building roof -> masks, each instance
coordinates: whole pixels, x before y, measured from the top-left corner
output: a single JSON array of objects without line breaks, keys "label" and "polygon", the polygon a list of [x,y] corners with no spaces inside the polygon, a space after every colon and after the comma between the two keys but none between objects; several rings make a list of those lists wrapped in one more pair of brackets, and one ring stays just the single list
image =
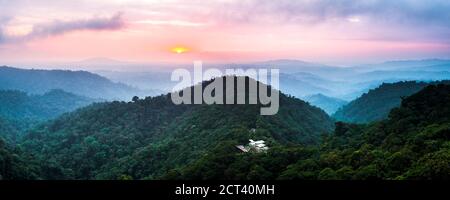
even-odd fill
[{"label": "building roof", "polygon": [[247,150],[243,145],[236,145],[236,149],[237,148],[243,152],[248,152],[248,148]]}]

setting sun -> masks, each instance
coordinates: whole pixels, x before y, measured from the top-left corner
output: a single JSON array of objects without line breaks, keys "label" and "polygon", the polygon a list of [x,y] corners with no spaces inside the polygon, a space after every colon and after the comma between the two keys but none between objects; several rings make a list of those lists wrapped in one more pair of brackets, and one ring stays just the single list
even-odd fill
[{"label": "setting sun", "polygon": [[185,53],[189,51],[189,49],[185,47],[175,47],[171,49],[171,52],[178,54],[180,54]]}]

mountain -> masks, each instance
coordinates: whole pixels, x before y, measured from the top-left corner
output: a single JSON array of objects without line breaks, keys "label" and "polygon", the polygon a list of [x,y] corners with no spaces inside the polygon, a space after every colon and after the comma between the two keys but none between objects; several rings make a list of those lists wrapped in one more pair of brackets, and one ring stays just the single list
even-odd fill
[{"label": "mountain", "polygon": [[[256,180],[293,179],[334,180],[338,179],[353,180],[380,179],[390,180],[417,179],[450,179],[450,148],[449,144],[450,116],[450,85],[433,83],[402,100],[398,108],[392,109],[387,119],[369,124],[349,124],[341,122],[336,122],[334,134],[319,134],[329,132],[331,120],[321,111],[300,100],[282,94],[279,114],[272,116],[259,116],[259,108],[263,105],[172,105],[169,95],[139,99],[135,98],[133,102],[115,102],[94,104],[40,126],[29,132],[20,144],[20,149],[8,146],[0,140],[0,178],[5,179],[164,179],[213,180]],[[269,148],[265,153],[240,151],[235,145],[248,143],[248,139],[264,140]]]},{"label": "mountain", "polygon": [[24,92],[16,91],[0,91],[0,116],[12,120],[31,120],[42,121],[54,118],[64,113],[72,111],[78,108],[86,106],[98,100],[75,95],[61,90],[52,90],[42,95],[28,95]]},{"label": "mountain", "polygon": [[121,61],[117,60],[108,58],[100,57],[94,57],[96,58],[91,58],[87,59],[77,62],[72,63],[72,65],[87,66],[95,67],[104,66],[125,66],[134,64],[136,63]]},{"label": "mountain", "polygon": [[[247,64],[242,66],[249,68],[258,68],[271,67],[280,69],[280,89],[286,93],[299,97],[308,96],[321,93],[326,96],[342,99],[348,101],[353,100],[364,92],[375,88],[383,83],[393,83],[403,81],[433,81],[446,80],[450,79],[450,60],[428,59],[428,60],[393,61],[380,64],[359,66],[357,67],[340,67],[311,63],[295,60],[277,60]],[[242,65],[235,65],[236,68]]]},{"label": "mountain", "polygon": [[48,92],[53,89],[59,89],[82,96],[98,99],[120,99],[118,100],[130,99],[134,96],[153,95],[151,91],[144,92],[138,89],[119,83],[115,83],[101,76],[85,71],[53,70],[48,70],[22,69],[7,67],[0,67],[0,90],[18,90],[33,94],[42,94]]},{"label": "mountain", "polygon": [[288,60],[284,59],[280,60],[272,60],[268,61],[251,63],[252,64],[247,64],[247,67],[257,68],[260,67],[269,67],[281,69],[280,70],[281,73],[289,73],[287,74],[302,72],[310,73],[316,75],[328,78],[331,80],[335,80],[331,77],[334,77],[343,75],[348,74],[348,72],[352,70],[344,67],[339,67],[326,65],[322,64],[312,63],[299,60]]},{"label": "mountain", "polygon": [[358,71],[375,71],[379,70],[384,71],[405,71],[403,70],[412,71],[418,70],[421,71],[435,71],[434,67],[432,66],[447,66],[446,68],[440,67],[437,68],[445,69],[441,71],[448,71],[448,67],[450,67],[450,60],[440,59],[426,59],[422,60],[407,60],[389,61],[378,64],[365,65],[352,68]]},{"label": "mountain", "polygon": [[337,124],[335,134],[324,141],[324,158],[335,159],[334,163],[328,161],[327,175],[342,175],[360,179],[441,179],[448,180],[450,176],[450,148],[449,144],[450,138],[450,84],[432,84],[403,100],[399,108],[393,109],[386,120],[367,126],[360,126],[344,124]]},{"label": "mountain", "polygon": [[[108,71],[97,71],[95,72],[111,80],[125,83],[132,86],[142,89],[157,91],[161,94],[170,92],[178,82],[171,81],[171,72],[153,72],[149,71],[141,72],[130,72]],[[332,90],[326,88],[330,88],[334,89],[339,83],[327,80],[315,75],[309,73],[299,72],[298,73],[290,74],[281,73],[279,78],[280,82],[280,89],[287,94],[293,95],[298,97],[320,93],[333,94]]]},{"label": "mountain", "polygon": [[375,89],[371,90],[360,97],[352,101],[337,111],[333,116],[337,120],[346,122],[359,123],[364,123],[381,120],[387,117],[391,109],[399,106],[403,97],[409,96],[419,91],[428,85],[430,83],[411,81],[407,81],[405,82],[389,83],[385,83]]},{"label": "mountain", "polygon": [[440,71],[445,72],[449,72],[450,70],[450,60],[448,63],[432,65],[423,67],[415,67],[411,68],[411,70],[420,71],[439,72]]},{"label": "mountain", "polygon": [[383,81],[394,80],[398,82],[399,81],[413,80],[422,81],[427,81],[446,80],[450,79],[450,71],[416,71],[413,70],[409,71],[373,71],[361,74],[360,74],[355,78],[367,81]]},{"label": "mountain", "polygon": [[327,89],[309,82],[310,81],[300,79],[292,75],[284,74],[280,74],[280,90],[286,93],[294,96],[299,97],[315,94],[318,92],[321,93],[331,93],[331,91]]},{"label": "mountain", "polygon": [[149,90],[159,94],[164,94],[172,91],[172,88],[176,87],[177,82],[171,81],[171,73],[159,71],[155,72],[149,71],[136,72],[124,71],[112,71],[100,70],[95,72],[113,81],[125,83],[128,85],[139,88],[145,90]]},{"label": "mountain", "polygon": [[[284,93],[298,97],[310,96],[319,93],[330,97],[342,99],[348,101],[353,100],[369,90],[375,88],[383,83],[390,83],[415,80],[422,81],[433,81],[450,79],[450,62],[447,60],[441,60],[431,59],[429,60],[393,61],[380,64],[354,67],[339,67],[306,62],[298,60],[274,60],[261,62],[247,63],[203,63],[204,69],[212,68],[224,71],[229,68],[234,69],[265,69],[269,67],[280,69],[280,88]],[[104,64],[110,71],[104,70],[94,71],[111,80],[124,83],[142,89],[154,91],[153,93],[162,94],[170,91],[177,83],[170,80],[171,72],[176,67],[181,67],[192,71],[192,64],[182,64],[174,66],[167,63],[144,63],[136,66],[122,62],[115,62],[108,59],[94,59],[93,61]],[[112,71],[110,70],[114,68],[111,63],[115,63],[127,69]]]},{"label": "mountain", "polygon": [[[263,139],[270,145],[288,144],[316,144],[320,141],[321,135],[331,132],[334,124],[325,112],[298,99],[280,93],[280,108],[278,114],[271,116],[264,116],[260,115],[261,104],[225,105],[176,105],[172,103],[170,94],[153,97],[148,97],[144,99],[136,99],[132,102],[117,102],[94,104],[58,118],[31,131],[26,135],[21,145],[27,152],[37,156],[42,160],[56,162],[67,179],[156,179],[170,170],[186,165],[211,152],[213,148],[223,141],[234,140],[236,145],[246,142],[250,139]],[[246,78],[246,85],[254,80]],[[203,87],[212,82],[205,81]]]},{"label": "mountain", "polygon": [[265,153],[244,153],[237,151],[232,140],[220,143],[210,152],[189,165],[168,171],[162,178],[166,179],[199,180],[272,180],[276,179],[287,180],[372,180],[376,179],[393,180],[427,180],[436,179],[449,180],[450,173],[450,85],[439,84],[427,86],[422,90],[403,100],[400,107],[391,111],[388,119],[368,125],[357,125],[338,122],[334,133],[324,137],[321,144],[317,146],[286,145],[274,146]]},{"label": "mountain", "polygon": [[73,111],[77,109],[88,105],[99,100],[95,100],[90,98],[79,96],[59,90],[52,90],[42,95],[29,95],[24,92],[16,91],[4,91],[0,90],[0,128],[0,136],[5,137],[6,141],[9,142],[16,141],[20,133],[30,128],[39,123],[55,118],[64,113]]},{"label": "mountain", "polygon": [[327,114],[331,115],[344,105],[348,103],[346,101],[336,98],[329,97],[321,94],[316,94],[314,95],[313,95],[302,98],[304,100],[312,105],[316,106],[324,110]]}]

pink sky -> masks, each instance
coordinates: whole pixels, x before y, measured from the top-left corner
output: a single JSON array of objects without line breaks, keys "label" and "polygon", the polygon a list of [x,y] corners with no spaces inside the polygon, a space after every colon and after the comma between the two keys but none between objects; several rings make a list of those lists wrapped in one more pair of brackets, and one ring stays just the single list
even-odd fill
[{"label": "pink sky", "polygon": [[[226,0],[207,1],[157,0],[97,0],[59,1],[41,0],[31,1],[20,0],[16,1],[0,1],[0,59],[4,62],[56,62],[75,61],[95,57],[105,57],[128,61],[154,62],[161,61],[191,62],[193,60],[201,60],[219,62],[233,62],[278,59],[299,59],[324,63],[343,64],[400,59],[429,58],[450,58],[450,25],[444,20],[449,19],[450,6],[448,2],[437,0],[427,2],[412,0],[401,0],[394,3],[387,1],[336,1],[339,5],[333,5],[333,1],[282,0],[278,1]],[[180,54],[169,51],[175,47],[184,47],[190,50]],[[441,12],[439,18],[432,14]]]}]

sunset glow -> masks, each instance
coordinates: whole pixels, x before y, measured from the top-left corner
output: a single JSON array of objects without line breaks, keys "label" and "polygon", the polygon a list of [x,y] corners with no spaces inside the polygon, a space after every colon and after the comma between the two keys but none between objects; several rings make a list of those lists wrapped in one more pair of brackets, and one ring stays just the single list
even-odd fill
[{"label": "sunset glow", "polygon": [[[450,13],[450,2],[437,0],[428,1],[408,0],[343,1],[335,4],[328,1],[286,0],[275,1],[261,0],[250,0],[245,3],[236,0],[220,1],[142,0],[113,1],[99,0],[60,1],[40,0],[32,1],[19,0],[15,1],[0,1],[0,59],[6,62],[23,61],[25,57],[29,61],[75,61],[95,57],[105,57],[122,60],[153,62],[154,61],[175,61],[190,62],[194,59],[222,62],[249,61],[276,59],[299,59],[311,61],[337,63],[351,63],[381,61],[393,59],[448,58],[450,53]],[[183,46],[173,46],[173,44],[188,44],[190,48]],[[176,56],[188,53],[190,55]]]},{"label": "sunset glow", "polygon": [[178,54],[186,53],[190,50],[188,48],[182,47],[175,47],[171,49],[172,52]]}]

